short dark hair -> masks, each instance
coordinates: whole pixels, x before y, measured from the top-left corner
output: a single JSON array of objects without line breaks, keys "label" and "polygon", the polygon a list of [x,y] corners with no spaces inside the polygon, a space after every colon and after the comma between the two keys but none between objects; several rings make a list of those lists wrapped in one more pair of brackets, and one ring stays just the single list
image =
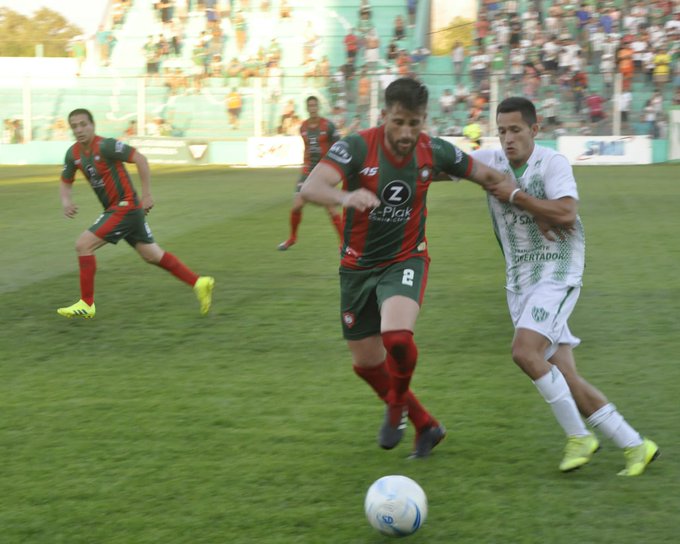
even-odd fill
[{"label": "short dark hair", "polygon": [[416,111],[427,106],[429,95],[426,85],[412,78],[403,77],[395,80],[386,87],[385,94],[385,104],[388,109],[396,103],[410,111]]},{"label": "short dark hair", "polygon": [[72,117],[76,115],[86,115],[91,123],[94,124],[94,119],[92,113],[88,110],[84,108],[79,108],[75,109],[69,113],[68,118],[69,122]]},{"label": "short dark hair", "polygon": [[311,95],[307,97],[305,103],[307,104],[311,101],[313,100],[317,102],[318,104],[319,100],[315,95]]},{"label": "short dark hair", "polygon": [[532,101],[524,97],[514,96],[505,99],[498,104],[496,111],[496,117],[502,113],[520,112],[523,120],[530,126],[531,126],[537,123],[537,115],[535,106]]}]

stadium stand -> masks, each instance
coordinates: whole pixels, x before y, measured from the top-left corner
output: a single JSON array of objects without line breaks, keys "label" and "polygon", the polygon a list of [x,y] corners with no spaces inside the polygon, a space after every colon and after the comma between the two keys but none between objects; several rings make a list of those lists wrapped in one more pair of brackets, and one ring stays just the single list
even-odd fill
[{"label": "stadium stand", "polygon": [[[562,133],[611,132],[615,83],[629,45],[632,52],[633,78],[623,78],[624,89],[630,84],[630,113],[623,132],[664,136],[665,109],[671,104],[680,83],[680,0],[637,1],[505,0],[481,0],[472,43],[465,44],[462,78],[454,79],[450,55],[429,55],[431,0],[418,0],[415,20],[409,21],[406,0],[279,0],[242,2],[238,0],[166,0],[156,3],[145,0],[111,0],[103,27],[92,33],[99,55],[94,70],[56,82],[52,93],[41,93],[39,77],[30,96],[34,139],[55,139],[64,133],[58,122],[72,107],[85,106],[97,112],[101,131],[122,136],[131,119],[136,119],[143,134],[225,139],[296,132],[296,124],[304,117],[304,99],[312,93],[320,97],[324,113],[346,128],[359,113],[358,127],[375,121],[381,87],[392,74],[413,74],[429,84],[434,132],[458,135],[470,118],[488,122],[488,102],[494,78],[499,84],[499,95],[522,94],[535,99],[544,117],[551,117],[549,97],[558,98],[560,124],[546,127],[546,138]],[[20,118],[25,102],[24,90],[3,88],[4,119]],[[242,105],[238,128],[228,121],[226,97],[236,89]],[[597,103],[592,94],[605,100],[605,120],[591,124],[588,105]],[[361,46],[353,63],[348,61],[345,39],[352,31]],[[439,108],[440,97],[452,93],[457,97],[452,108]],[[400,18],[403,22],[403,37],[395,41],[395,23]],[[665,63],[667,75],[658,73]]]}]

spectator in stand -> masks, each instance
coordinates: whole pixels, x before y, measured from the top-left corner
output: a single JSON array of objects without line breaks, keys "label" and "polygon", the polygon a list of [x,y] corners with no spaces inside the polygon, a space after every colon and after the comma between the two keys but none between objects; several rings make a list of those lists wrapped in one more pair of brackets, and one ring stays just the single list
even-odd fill
[{"label": "spectator in stand", "polygon": [[605,119],[606,115],[604,109],[604,98],[597,94],[594,90],[590,90],[585,100],[588,110],[591,127],[593,134],[600,135],[600,130],[601,122]]},{"label": "spectator in stand", "polygon": [[470,64],[470,71],[474,87],[478,87],[482,80],[488,77],[489,73],[489,67],[491,60],[490,56],[486,52],[484,46],[478,48],[478,51],[471,57]]},{"label": "spectator in stand", "polygon": [[379,48],[380,44],[377,30],[374,28],[367,33],[364,57],[365,57],[365,67],[369,72],[373,72],[377,67],[380,57],[380,53]]},{"label": "spectator in stand", "polygon": [[657,114],[650,98],[646,102],[642,112],[642,122],[646,125],[646,129],[645,133],[652,138],[657,138]]},{"label": "spectator in stand", "polygon": [[443,92],[439,99],[440,111],[443,117],[448,118],[453,114],[455,106],[455,98],[451,90],[447,88]]},{"label": "spectator in stand", "polygon": [[359,48],[359,38],[355,32],[354,28],[351,28],[348,33],[344,38],[344,44],[347,57],[347,62],[353,65],[357,56]]},{"label": "spectator in stand", "polygon": [[400,14],[395,17],[393,35],[394,40],[398,41],[404,39],[406,35],[404,21]]},{"label": "spectator in stand", "polygon": [[631,90],[620,92],[618,103],[620,117],[621,127],[623,130],[628,131],[630,130],[629,118],[633,99],[632,95]]},{"label": "spectator in stand", "polygon": [[615,65],[614,59],[613,55],[609,53],[604,53],[601,59],[600,67],[600,71],[602,74],[605,91],[608,97],[612,95],[614,77]]},{"label": "spectator in stand", "polygon": [[453,66],[454,83],[462,78],[464,59],[465,61],[465,48],[460,41],[456,41],[453,46],[451,53],[452,64]]},{"label": "spectator in stand", "polygon": [[408,77],[411,73],[412,69],[411,64],[411,57],[405,49],[401,49],[396,60],[397,71],[398,77]]},{"label": "spectator in stand", "polygon": [[239,124],[242,107],[242,98],[236,87],[233,87],[231,92],[227,95],[226,99],[227,111],[229,120],[230,128],[237,130],[239,129]]},{"label": "spectator in stand", "polygon": [[465,107],[467,107],[470,96],[470,92],[467,86],[463,82],[461,79],[455,86],[454,96],[455,100],[454,104],[456,109],[460,103]]},{"label": "spectator in stand", "polygon": [[590,8],[586,2],[582,2],[578,10],[576,10],[575,15],[578,21],[577,33],[576,37],[579,44],[584,48],[588,39],[588,34],[587,29],[591,19],[591,15]]},{"label": "spectator in stand", "polygon": [[247,40],[248,25],[242,10],[239,9],[234,16],[232,20],[232,26],[233,26],[236,43],[236,48],[239,54],[243,52],[245,48]]},{"label": "spectator in stand", "polygon": [[585,96],[585,93],[588,87],[588,78],[586,72],[580,71],[573,74],[571,80],[573,99],[573,103],[574,113],[578,115],[582,114],[583,110],[583,104]]},{"label": "spectator in stand", "polygon": [[371,81],[367,68],[363,67],[360,72],[357,84],[357,105],[356,112],[363,118],[367,117],[370,105]]},{"label": "spectator in stand", "polygon": [[624,42],[619,50],[617,54],[618,70],[622,77],[622,90],[630,90],[632,83],[634,74],[633,51],[628,44],[629,43]]},{"label": "spectator in stand", "polygon": [[416,21],[417,3],[417,0],[407,0],[407,9],[409,25],[412,29],[415,25]]},{"label": "spectator in stand", "polygon": [[386,54],[386,59],[389,63],[393,64],[395,63],[399,53],[399,49],[395,40],[392,40],[388,46]]},{"label": "spectator in stand", "polygon": [[653,70],[653,80],[656,90],[663,92],[670,80],[671,72],[671,57],[667,52],[665,48],[661,47],[656,50],[653,60],[654,67]]},{"label": "spectator in stand", "polygon": [[127,127],[123,134],[123,138],[126,139],[137,136],[138,130],[137,121],[135,120],[130,120]]},{"label": "spectator in stand", "polygon": [[547,131],[551,126],[557,127],[559,124],[559,120],[557,116],[557,109],[559,105],[559,101],[556,99],[552,90],[546,90],[546,96],[541,104],[541,112],[543,119],[543,123]]},{"label": "spectator in stand", "polygon": [[360,48],[365,46],[365,43],[367,35],[374,27],[372,20],[372,14],[369,6],[365,6],[360,9],[359,20],[357,26],[357,31],[359,38],[359,44]]}]

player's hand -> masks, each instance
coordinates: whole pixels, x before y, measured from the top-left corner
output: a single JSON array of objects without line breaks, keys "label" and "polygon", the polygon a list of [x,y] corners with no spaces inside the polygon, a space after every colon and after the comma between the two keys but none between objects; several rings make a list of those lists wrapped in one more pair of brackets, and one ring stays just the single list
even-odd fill
[{"label": "player's hand", "polygon": [[145,214],[148,214],[153,207],[154,205],[154,201],[151,195],[143,195],[142,198],[142,206],[144,210]]},{"label": "player's hand", "polygon": [[78,206],[72,203],[70,203],[66,205],[63,205],[63,211],[64,215],[68,218],[72,218],[76,215],[78,210]]},{"label": "player's hand", "polygon": [[537,225],[545,238],[551,241],[564,240],[573,232],[574,228],[572,227],[556,226],[549,223],[543,220],[535,219]]},{"label": "player's hand", "polygon": [[508,202],[511,194],[519,186],[514,182],[510,178],[506,177],[503,181],[493,184],[486,186],[485,189],[487,192],[502,202]]},{"label": "player's hand", "polygon": [[360,188],[360,189],[347,193],[344,198],[342,203],[343,207],[351,207],[363,212],[365,210],[374,208],[380,205],[381,203],[380,199],[372,192],[364,188]]}]

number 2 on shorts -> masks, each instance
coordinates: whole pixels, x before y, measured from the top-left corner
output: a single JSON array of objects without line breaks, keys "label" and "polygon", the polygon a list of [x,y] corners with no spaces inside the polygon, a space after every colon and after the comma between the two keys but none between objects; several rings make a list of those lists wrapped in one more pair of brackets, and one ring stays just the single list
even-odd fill
[{"label": "number 2 on shorts", "polygon": [[402,283],[403,285],[412,286],[413,286],[414,276],[415,274],[413,269],[405,269],[403,272]]}]

